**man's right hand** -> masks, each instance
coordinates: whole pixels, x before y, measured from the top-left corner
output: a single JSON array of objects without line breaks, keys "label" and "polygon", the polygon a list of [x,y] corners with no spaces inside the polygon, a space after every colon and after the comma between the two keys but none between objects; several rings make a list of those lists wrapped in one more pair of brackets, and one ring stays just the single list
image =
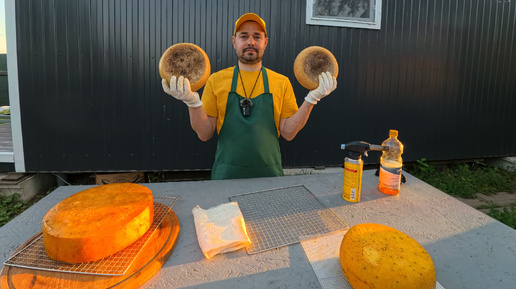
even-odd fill
[{"label": "man's right hand", "polygon": [[164,79],[162,79],[162,84],[164,92],[170,95],[179,100],[183,101],[187,106],[192,107],[197,107],[202,106],[202,102],[200,100],[199,93],[191,91],[190,81],[182,76],[177,77],[173,75],[170,80],[170,84]]}]

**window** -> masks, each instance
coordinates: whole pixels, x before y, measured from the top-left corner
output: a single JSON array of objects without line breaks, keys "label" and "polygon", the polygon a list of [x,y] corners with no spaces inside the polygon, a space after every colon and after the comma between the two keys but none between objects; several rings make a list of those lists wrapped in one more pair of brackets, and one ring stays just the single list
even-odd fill
[{"label": "window", "polygon": [[317,25],[336,26],[373,29],[380,29],[381,21],[381,8],[382,0],[307,0],[306,24]]}]

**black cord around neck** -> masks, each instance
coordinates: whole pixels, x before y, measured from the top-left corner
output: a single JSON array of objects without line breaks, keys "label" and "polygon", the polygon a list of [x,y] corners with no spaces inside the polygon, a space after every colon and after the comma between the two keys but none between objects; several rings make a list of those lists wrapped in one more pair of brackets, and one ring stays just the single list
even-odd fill
[{"label": "black cord around neck", "polygon": [[253,86],[253,88],[249,97],[247,95],[241,74],[239,68],[239,75],[244,92],[245,98],[249,98],[250,99],[253,93],[256,86],[258,80],[261,74],[262,70],[262,68],[261,67],[258,75]]}]

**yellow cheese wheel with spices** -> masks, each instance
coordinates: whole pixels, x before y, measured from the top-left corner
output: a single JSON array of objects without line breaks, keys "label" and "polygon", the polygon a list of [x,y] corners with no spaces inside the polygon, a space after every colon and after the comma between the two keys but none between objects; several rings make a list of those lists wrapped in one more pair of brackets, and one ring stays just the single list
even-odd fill
[{"label": "yellow cheese wheel with spices", "polygon": [[428,289],[436,289],[436,275],[434,263],[428,252],[416,241],[405,233],[385,225],[368,223],[353,226],[344,236],[340,249],[340,261],[343,272],[351,286],[355,289],[369,288]]}]

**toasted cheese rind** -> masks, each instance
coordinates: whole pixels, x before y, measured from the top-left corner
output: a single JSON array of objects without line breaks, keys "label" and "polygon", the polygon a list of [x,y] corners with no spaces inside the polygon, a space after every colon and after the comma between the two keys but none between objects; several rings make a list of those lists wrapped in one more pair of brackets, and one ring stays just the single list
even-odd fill
[{"label": "toasted cheese rind", "polygon": [[196,45],[191,43],[178,43],[169,47],[162,55],[159,62],[159,71],[161,78],[170,82],[170,79],[173,75],[177,77],[182,76],[188,78],[192,91],[196,91],[202,87],[206,83],[211,71],[211,67],[209,59],[207,55],[203,49]]},{"label": "toasted cheese rind", "polygon": [[436,289],[436,274],[434,264],[430,255],[417,241],[404,233],[388,226],[377,224],[361,224],[353,227],[345,234],[340,247],[340,261],[343,272],[353,289],[370,288],[400,288]]},{"label": "toasted cheese rind", "polygon": [[48,211],[42,222],[44,246],[47,254],[51,259],[71,263],[84,263],[98,260],[109,256],[129,246],[141,237],[150,227],[154,218],[154,204],[151,190],[144,186],[130,183],[115,183],[95,187],[79,192],[63,200]]},{"label": "toasted cheese rind", "polygon": [[310,90],[314,90],[319,86],[319,82],[318,78],[321,73],[326,72],[330,72],[334,77],[338,77],[338,64],[336,59],[332,53],[325,48],[318,46],[310,46],[301,51],[296,58],[294,62],[294,73],[296,78],[301,85]]}]

